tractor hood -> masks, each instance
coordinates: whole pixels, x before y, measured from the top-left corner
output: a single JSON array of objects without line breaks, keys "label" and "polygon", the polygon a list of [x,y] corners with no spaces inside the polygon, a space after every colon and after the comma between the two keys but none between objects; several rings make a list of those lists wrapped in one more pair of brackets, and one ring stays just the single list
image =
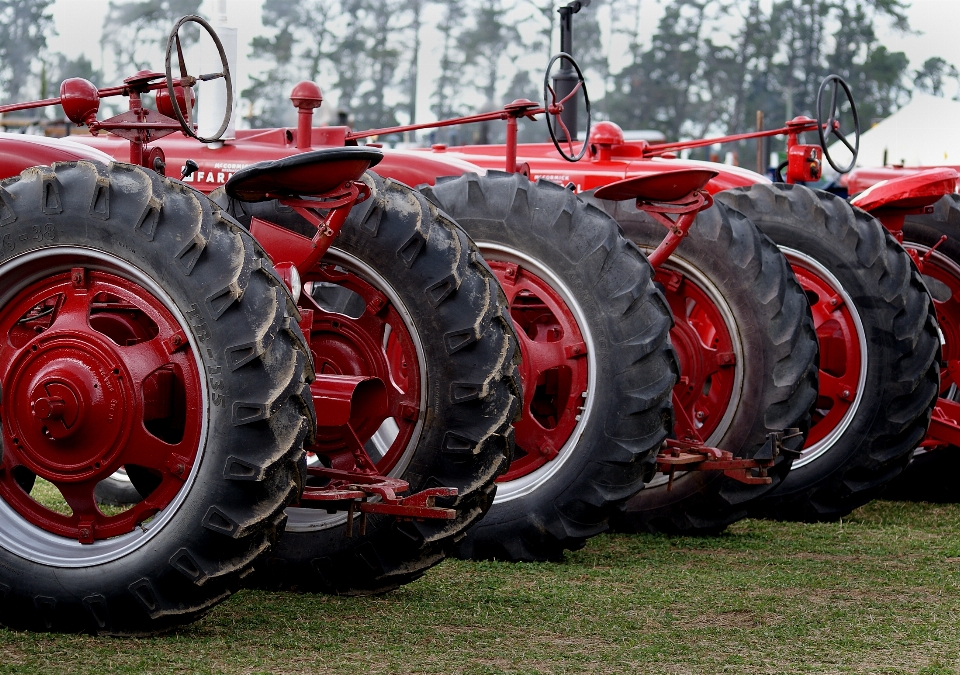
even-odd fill
[{"label": "tractor hood", "polygon": [[[201,168],[183,181],[204,192],[208,193],[223,185],[238,170],[259,162],[278,159],[310,150],[345,146],[348,129],[344,127],[318,127],[312,129],[310,148],[297,148],[296,129],[238,130],[236,139],[216,144],[205,145],[177,134],[166,137],[152,145],[164,151],[168,177],[179,178],[187,160],[194,160]],[[375,169],[377,173],[413,186],[425,183],[433,184],[439,176],[461,175],[470,171],[485,174],[485,168],[456,156],[443,156],[414,151],[383,148],[384,158]],[[129,161],[129,144],[126,140],[111,136],[93,137],[78,137],[82,145],[97,149],[120,161]]]},{"label": "tractor hood", "polygon": [[[626,142],[612,148],[610,153],[589,154],[579,162],[569,162],[561,158],[551,143],[518,145],[517,162],[521,169],[533,179],[541,178],[565,185],[573,184],[578,192],[588,191],[628,177],[635,177],[681,169],[704,168],[720,172],[705,188],[712,194],[731,188],[771,182],[766,177],[744,168],[729,165],[664,157],[643,158],[643,142]],[[481,145],[452,147],[438,146],[413,152],[434,157],[453,158],[471,163],[489,170],[505,170],[505,146]]]}]

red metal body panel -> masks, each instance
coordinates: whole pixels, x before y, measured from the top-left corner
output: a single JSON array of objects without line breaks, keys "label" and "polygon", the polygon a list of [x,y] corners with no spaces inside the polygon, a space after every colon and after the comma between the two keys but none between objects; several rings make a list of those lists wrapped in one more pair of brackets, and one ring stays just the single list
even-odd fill
[{"label": "red metal body panel", "polygon": [[882,181],[896,179],[916,174],[934,168],[951,168],[960,172],[960,165],[946,165],[942,167],[880,167],[858,168],[849,173],[840,182],[846,185],[850,195],[857,194]]},{"label": "red metal body panel", "polygon": [[960,175],[956,170],[949,168],[930,169],[911,174],[901,175],[894,179],[875,184],[850,202],[856,206],[869,212],[884,208],[913,209],[930,205],[939,200],[943,195],[954,191]]},{"label": "red metal body panel", "polygon": [[[60,161],[74,161],[84,159],[89,159],[107,162],[112,161],[112,157],[97,149],[65,139],[52,139],[44,137],[0,132],[0,179],[17,175],[25,169],[32,166],[47,165]],[[127,149],[130,143],[123,142]]]},{"label": "red metal body panel", "polygon": [[[638,177],[682,169],[704,169],[720,172],[705,187],[712,194],[731,188],[769,182],[766,177],[743,168],[693,160],[642,157],[642,142],[628,142],[616,148],[607,161],[596,157],[573,164],[557,157],[552,144],[527,144],[518,146],[517,161],[533,179],[541,178],[565,185],[574,183],[578,191],[591,190],[628,177]],[[188,158],[196,161],[201,169],[184,181],[205,192],[210,192],[223,184],[239,169],[259,161],[272,160],[305,151],[297,148],[296,129],[280,129],[239,132],[237,140],[224,142],[220,147],[203,146],[192,140],[177,136],[167,137],[155,144],[164,150],[170,175],[178,175]],[[488,170],[503,170],[504,146],[491,145],[448,148],[401,150],[383,149],[384,159],[375,169],[377,173],[413,186],[424,183],[433,184],[440,176],[459,175],[471,171],[483,174]],[[128,161],[129,143],[114,137],[77,137],[82,143],[99,149],[120,161]],[[343,146],[346,127],[313,128],[312,149]]]}]

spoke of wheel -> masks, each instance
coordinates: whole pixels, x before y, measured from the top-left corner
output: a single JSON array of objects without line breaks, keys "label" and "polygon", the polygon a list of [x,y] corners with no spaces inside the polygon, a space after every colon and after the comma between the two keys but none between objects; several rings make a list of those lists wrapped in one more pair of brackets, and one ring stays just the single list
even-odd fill
[{"label": "spoke of wheel", "polygon": [[[532,351],[534,343],[523,330],[516,330],[518,341],[520,344],[523,363],[521,372],[528,375],[527,381],[523,383],[523,399],[524,411],[528,410],[532,402],[534,395],[539,372],[533,374],[532,367]],[[529,416],[524,415],[524,421]]]},{"label": "spoke of wheel", "polygon": [[224,72],[216,72],[218,73],[213,73],[201,75],[197,77],[197,80],[202,81],[210,81],[218,79],[225,78]]},{"label": "spoke of wheel", "polygon": [[565,97],[558,103],[561,105],[565,104],[569,100],[576,94],[578,90],[582,88],[582,82],[578,80],[577,84],[566,97]]},{"label": "spoke of wheel", "polygon": [[145,378],[162,366],[171,363],[159,336],[150,340],[141,342],[134,345],[119,347],[119,352],[132,379],[132,387],[139,388]]},{"label": "spoke of wheel", "polygon": [[174,454],[186,457],[190,456],[190,448],[185,447],[186,441],[176,445],[169,444],[152,435],[139,422],[134,422],[132,433],[119,457],[119,464],[124,465],[130,464],[154,470],[165,474],[171,472],[170,460]]},{"label": "spoke of wheel", "polygon": [[[192,129],[191,108],[192,108],[191,93],[192,89],[181,83],[184,92],[185,112],[185,118],[188,126]],[[178,33],[175,38],[177,49],[181,78],[184,79],[188,76],[179,35]],[[173,105],[177,105],[176,99],[173,102]]]},{"label": "spoke of wheel", "polygon": [[558,105],[557,104],[557,96],[552,86],[548,84],[547,86],[549,93],[550,91],[552,101],[554,106]]},{"label": "spoke of wheel", "polygon": [[71,508],[75,519],[99,520],[102,516],[95,504],[94,489],[100,478],[94,478],[79,482],[67,482],[59,481],[55,484]]},{"label": "spoke of wheel", "polygon": [[830,119],[831,121],[835,120],[838,112],[837,107],[837,101],[839,86],[838,82],[834,82],[834,87],[833,87],[831,103],[830,112]]},{"label": "spoke of wheel", "polygon": [[[844,378],[834,376],[822,370],[819,373],[819,395],[832,399],[836,404],[851,405],[848,399],[852,398],[856,383],[852,386],[848,383],[844,381]],[[846,396],[842,395],[846,391]]]},{"label": "spoke of wheel", "polygon": [[566,137],[570,152],[570,156],[572,157],[575,155],[574,150],[572,144],[572,137],[569,131],[561,118],[558,114],[557,119],[560,125],[563,130]]},{"label": "spoke of wheel", "polygon": [[68,289],[62,294],[63,302],[56,313],[55,318],[50,327],[59,330],[70,328],[89,330],[89,318],[90,304],[95,294],[90,292],[80,294],[72,289]]},{"label": "spoke of wheel", "polygon": [[178,33],[175,37],[179,63],[179,67],[181,78],[186,78],[188,75],[187,70],[185,66],[185,62],[180,39]]},{"label": "spoke of wheel", "polygon": [[846,137],[838,128],[834,128],[832,132],[850,151],[851,153],[855,153],[854,149],[848,141]]}]

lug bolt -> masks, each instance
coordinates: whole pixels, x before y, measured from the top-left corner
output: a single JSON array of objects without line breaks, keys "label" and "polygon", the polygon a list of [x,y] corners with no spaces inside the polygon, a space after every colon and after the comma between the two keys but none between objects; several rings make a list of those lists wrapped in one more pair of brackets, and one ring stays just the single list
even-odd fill
[{"label": "lug bolt", "polygon": [[171,340],[171,343],[176,347],[181,345],[182,343],[182,338],[178,335],[174,335]]}]

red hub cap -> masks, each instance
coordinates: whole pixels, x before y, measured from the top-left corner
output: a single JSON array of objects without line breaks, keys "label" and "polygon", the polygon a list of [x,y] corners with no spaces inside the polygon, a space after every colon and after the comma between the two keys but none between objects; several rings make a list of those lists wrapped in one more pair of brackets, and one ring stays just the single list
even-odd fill
[{"label": "red hub cap", "polygon": [[493,261],[488,261],[506,293],[511,316],[516,326],[522,358],[520,371],[524,397],[521,420],[515,424],[516,455],[507,472],[497,480],[507,482],[529,474],[554,459],[571,437],[578,422],[588,387],[588,370],[587,347],[573,314],[563,299],[549,284],[529,270],[512,263]]},{"label": "red hub cap", "polygon": [[[197,458],[201,430],[200,375],[180,324],[163,304],[139,284],[108,273],[78,268],[46,279],[23,290],[0,310],[0,377],[2,381],[3,459],[0,471],[0,495],[28,521],[48,531],[87,543],[132,531],[134,527],[167,506],[178,493]],[[122,466],[139,467],[153,476],[154,488],[142,502],[120,515],[106,516],[98,509],[93,494],[95,486]],[[71,509],[73,515],[63,515],[35,501],[22,487],[31,473],[56,485]]]},{"label": "red hub cap", "polygon": [[823,441],[844,422],[856,399],[861,377],[861,360],[863,355],[857,323],[844,297],[831,282],[816,272],[791,260],[793,272],[808,297],[819,344],[820,354],[819,386],[817,402],[805,450]]},{"label": "red hub cap", "polygon": [[[317,372],[323,374],[379,377],[386,385],[388,397],[387,418],[392,418],[398,427],[398,432],[382,455],[371,457],[380,472],[385,475],[394,468],[403,456],[415,432],[420,414],[421,381],[419,361],[414,341],[399,311],[384,293],[356,274],[332,264],[323,264],[304,277],[306,281],[336,284],[338,292],[334,299],[345,306],[325,308],[305,292],[301,299],[301,305],[314,311],[312,331],[309,337]],[[354,460],[346,444],[336,437],[321,436],[311,451],[326,456],[335,468],[341,458],[346,466],[353,466]],[[383,419],[378,417],[360,422],[353,430],[362,442],[370,440],[382,425]]]},{"label": "red hub cap", "polygon": [[678,271],[660,268],[656,274],[656,281],[662,284],[675,321],[670,336],[681,366],[681,377],[674,389],[675,433],[678,438],[694,441],[705,441],[716,431],[729,407],[736,383],[736,369],[737,359],[731,334],[720,310],[707,293],[689,277]]}]

